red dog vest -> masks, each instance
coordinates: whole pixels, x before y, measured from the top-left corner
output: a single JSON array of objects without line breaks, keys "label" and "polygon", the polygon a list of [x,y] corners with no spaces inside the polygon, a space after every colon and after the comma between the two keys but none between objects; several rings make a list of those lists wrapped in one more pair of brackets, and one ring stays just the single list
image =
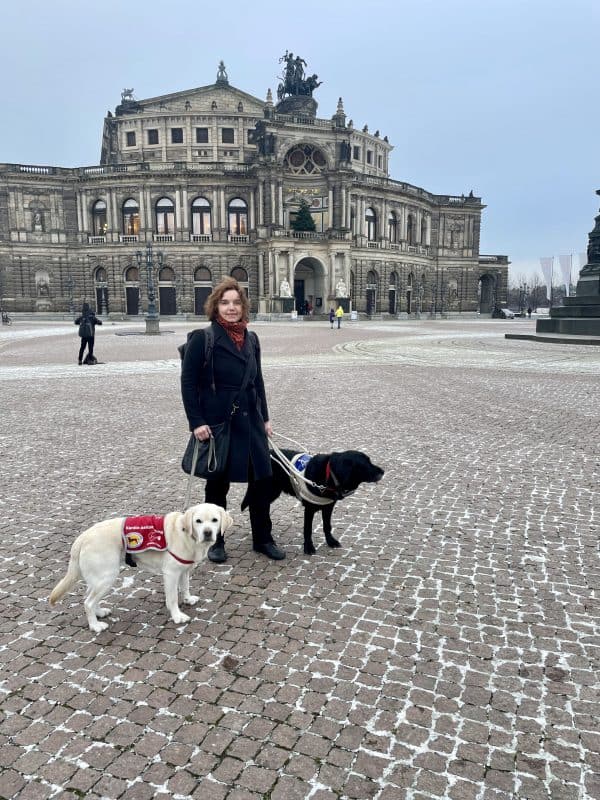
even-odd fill
[{"label": "red dog vest", "polygon": [[126,518],[123,527],[123,539],[126,552],[133,553],[138,553],[147,550],[165,551],[167,547],[164,531],[164,516],[145,515]]}]

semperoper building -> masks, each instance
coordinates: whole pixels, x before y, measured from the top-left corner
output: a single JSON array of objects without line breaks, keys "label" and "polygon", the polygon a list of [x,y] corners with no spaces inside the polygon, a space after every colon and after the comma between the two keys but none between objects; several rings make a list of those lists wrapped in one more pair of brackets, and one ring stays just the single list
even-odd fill
[{"label": "semperoper building", "polygon": [[[378,131],[356,127],[346,115],[341,97],[331,118],[318,117],[313,93],[319,84],[316,75],[307,76],[303,59],[286,52],[275,104],[270,89],[264,101],[231,85],[222,61],[214,84],[143,100],[134,99],[133,90],[123,90],[120,104],[104,118],[100,165],[74,168],[0,163],[0,303],[9,312],[69,312],[89,300],[102,315],[135,317],[147,308],[149,279],[155,282],[160,315],[200,315],[209,290],[225,275],[234,275],[248,291],[253,313],[262,316],[305,310],[308,303],[317,314],[337,305],[373,316],[489,312],[506,301],[508,257],[479,253],[482,200],[471,193],[440,195],[389,177],[390,141]],[[315,230],[297,230],[298,211],[308,203]]]}]

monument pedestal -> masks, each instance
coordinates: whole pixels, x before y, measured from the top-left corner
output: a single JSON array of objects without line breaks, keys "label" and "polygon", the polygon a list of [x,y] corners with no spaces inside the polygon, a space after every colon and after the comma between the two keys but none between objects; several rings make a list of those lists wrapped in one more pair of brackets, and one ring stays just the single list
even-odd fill
[{"label": "monument pedestal", "polygon": [[[575,296],[564,297],[564,305],[550,309],[550,317],[536,320],[536,334],[505,334],[506,338],[525,338],[540,341],[561,341],[565,343],[590,344],[600,345],[600,214],[595,219],[595,227],[589,235],[587,254],[588,263],[583,267],[580,273]],[[600,189],[595,193],[600,194]]]},{"label": "monument pedestal", "polygon": [[160,335],[159,322],[160,317],[149,317],[147,316],[145,320],[146,327],[145,332],[146,335]]}]

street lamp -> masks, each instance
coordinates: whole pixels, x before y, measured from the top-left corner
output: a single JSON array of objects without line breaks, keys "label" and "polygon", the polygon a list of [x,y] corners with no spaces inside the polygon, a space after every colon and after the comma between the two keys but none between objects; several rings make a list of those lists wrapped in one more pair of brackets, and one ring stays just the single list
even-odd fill
[{"label": "street lamp", "polygon": [[[155,301],[154,271],[153,248],[151,243],[147,243],[146,247],[145,260],[147,275],[147,288],[148,302],[146,320],[146,335],[160,335],[159,324],[159,315]],[[137,266],[141,269],[144,259],[144,253],[141,251],[136,251]],[[163,255],[159,252],[156,256],[159,269],[162,267],[163,259]]]},{"label": "street lamp", "polygon": [[66,282],[66,287],[68,292],[69,300],[69,313],[72,314],[74,313],[74,296],[75,282],[72,276],[69,274],[68,278]]}]

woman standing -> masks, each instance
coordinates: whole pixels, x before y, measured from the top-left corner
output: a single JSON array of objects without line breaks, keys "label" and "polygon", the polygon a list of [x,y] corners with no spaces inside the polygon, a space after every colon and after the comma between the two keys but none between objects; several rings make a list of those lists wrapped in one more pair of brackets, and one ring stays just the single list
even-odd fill
[{"label": "woman standing", "polygon": [[[199,441],[208,440],[212,426],[230,419],[231,434],[227,466],[224,475],[205,481],[205,501],[226,508],[226,500],[231,482],[248,483],[251,490],[250,515],[253,549],[275,560],[284,559],[286,554],[273,540],[270,514],[270,478],[272,473],[267,437],[272,435],[262,374],[258,337],[248,334],[249,300],[235,279],[225,277],[206,300],[205,311],[211,323],[213,338],[212,358],[205,362],[205,335],[193,335],[186,348],[182,368],[181,383],[182,399],[190,430]],[[227,559],[223,536],[219,535],[208,555],[210,560],[219,563]],[[249,375],[246,389],[240,393],[249,360]]]},{"label": "woman standing", "polygon": [[87,345],[88,351],[85,361],[86,364],[95,364],[97,362],[93,355],[95,336],[95,325],[102,325],[102,321],[96,317],[94,312],[90,307],[88,303],[84,301],[81,315],[75,320],[74,324],[79,325],[79,334],[81,341],[78,357],[78,364],[82,365],[83,354]]}]

